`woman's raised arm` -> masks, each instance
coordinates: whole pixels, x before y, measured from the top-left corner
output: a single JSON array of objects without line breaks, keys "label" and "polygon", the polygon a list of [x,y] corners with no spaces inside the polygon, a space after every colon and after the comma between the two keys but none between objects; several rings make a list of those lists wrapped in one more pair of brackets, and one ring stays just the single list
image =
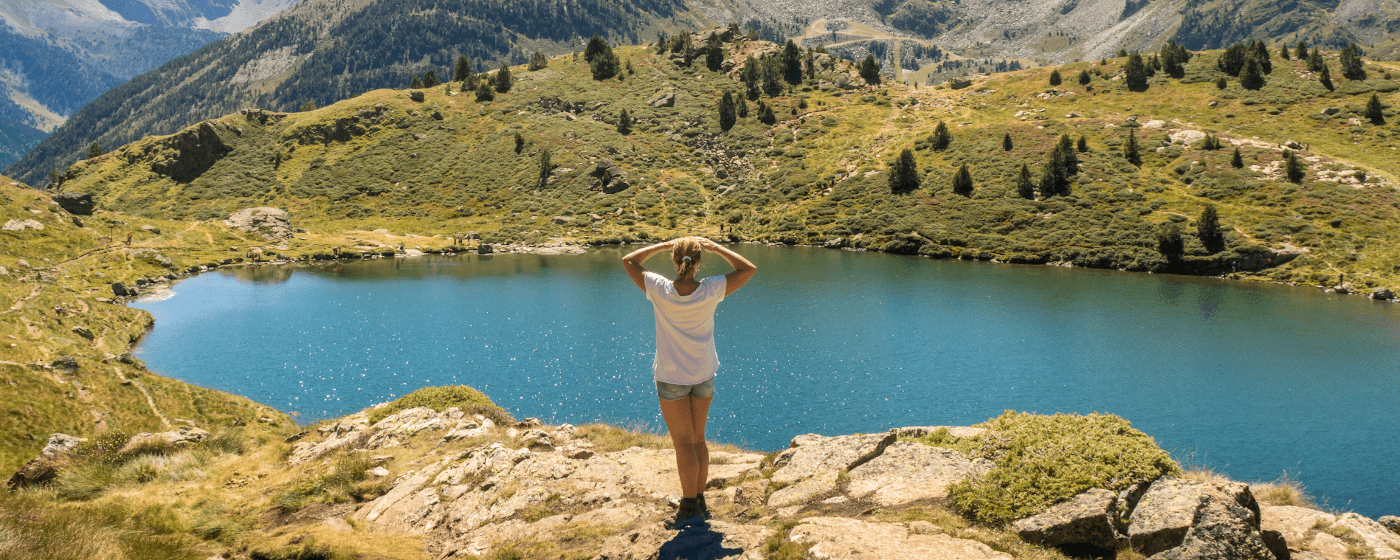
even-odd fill
[{"label": "woman's raised arm", "polygon": [[729,263],[736,270],[726,275],[726,297],[739,289],[753,276],[757,269],[756,265],[741,255],[707,238],[701,238],[701,247],[707,251],[718,255]]},{"label": "woman's raised arm", "polygon": [[636,250],[622,257],[623,265],[629,276],[636,285],[645,292],[645,286],[644,275],[646,270],[641,264],[657,253],[671,249],[672,241],[667,241]]}]

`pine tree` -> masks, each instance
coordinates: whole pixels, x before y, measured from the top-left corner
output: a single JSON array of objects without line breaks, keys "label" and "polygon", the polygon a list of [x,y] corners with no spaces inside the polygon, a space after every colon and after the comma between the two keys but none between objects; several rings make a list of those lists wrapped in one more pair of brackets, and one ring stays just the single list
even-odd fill
[{"label": "pine tree", "polygon": [[789,39],[784,46],[782,53],[783,74],[786,81],[791,84],[799,84],[802,80],[802,65],[801,50],[793,40]]},{"label": "pine tree", "polygon": [[1168,221],[1160,225],[1157,231],[1156,235],[1159,253],[1168,260],[1169,263],[1175,264],[1184,252],[1184,244],[1181,233],[1180,228],[1176,223]]},{"label": "pine tree", "polygon": [[1295,54],[1295,58],[1301,61],[1306,61],[1309,57],[1309,50],[1306,41],[1300,39],[1294,52]]},{"label": "pine tree", "polygon": [[1207,134],[1202,142],[1202,149],[1210,151],[1219,150],[1221,146],[1219,139],[1213,135]]},{"label": "pine tree", "polygon": [[309,100],[300,105],[297,112],[306,112],[315,110],[318,108],[315,102]]},{"label": "pine tree", "polygon": [[1343,76],[1349,80],[1365,80],[1368,73],[1364,70],[1363,63],[1360,57],[1360,49],[1354,42],[1342,50],[1340,57],[1340,63]]},{"label": "pine tree", "polygon": [[816,70],[814,53],[813,49],[809,48],[805,51],[804,64],[803,62],[805,74],[808,79],[814,79]]},{"label": "pine tree", "polygon": [[1013,142],[1009,132],[1005,132],[1003,139],[1002,144],[1004,151],[1011,151],[1013,148]]},{"label": "pine tree", "polygon": [[633,120],[628,111],[624,107],[619,115],[616,129],[619,134],[628,135],[632,132],[632,128]]},{"label": "pine tree", "polygon": [[1250,49],[1241,43],[1235,43],[1227,48],[1220,56],[1217,60],[1217,68],[1222,72],[1231,76],[1238,76],[1243,69]]},{"label": "pine tree", "polygon": [[775,97],[782,94],[785,88],[783,76],[783,69],[782,64],[778,56],[774,55],[763,56],[761,61],[762,87],[764,93],[770,97]]},{"label": "pine tree", "polygon": [[1224,239],[1215,205],[1207,204],[1197,220],[1197,230],[1199,239],[1211,255],[1224,250]]},{"label": "pine tree", "polygon": [[1058,69],[1054,69],[1051,73],[1049,77],[1049,84],[1052,86],[1057,86],[1061,85],[1062,81],[1061,75]]},{"label": "pine tree", "polygon": [[943,121],[939,121],[929,139],[929,143],[931,144],[934,151],[943,151],[948,149],[951,143],[952,138],[948,128]]},{"label": "pine tree", "polygon": [[1125,48],[1120,48],[1116,55],[1117,58],[1127,57],[1128,53]]},{"label": "pine tree", "polygon": [[1315,46],[1312,49],[1311,54],[1307,57],[1309,71],[1318,72],[1325,66],[1325,63],[1319,47]]},{"label": "pine tree", "polygon": [[496,74],[495,86],[498,93],[507,93],[512,89],[513,83],[513,79],[509,67],[503,63],[502,65]]},{"label": "pine tree", "polygon": [[409,87],[411,89],[421,89],[424,87],[423,82],[420,76],[414,75]]},{"label": "pine tree", "polygon": [[467,80],[473,73],[472,66],[467,56],[463,54],[459,54],[456,61],[452,81],[457,82],[461,82]]},{"label": "pine tree", "polygon": [[758,120],[762,123],[770,126],[776,123],[776,118],[770,106],[767,105],[760,100],[758,110]]},{"label": "pine tree", "polygon": [[1281,59],[1286,61],[1290,60],[1291,54],[1288,46],[1285,41],[1280,48],[1280,55]]},{"label": "pine tree", "polygon": [[1219,89],[1223,90],[1228,86],[1228,82],[1224,76],[1219,76],[1215,84],[1218,90]]},{"label": "pine tree", "polygon": [[1256,90],[1260,89],[1265,85],[1265,81],[1261,67],[1255,58],[1251,57],[1247,59],[1244,68],[1240,75],[1240,86],[1249,90]]},{"label": "pine tree", "polygon": [[1231,162],[1232,167],[1238,169],[1243,168],[1244,164],[1240,150],[1238,147],[1235,147]]},{"label": "pine tree", "polygon": [[1016,184],[1017,188],[1017,194],[1021,197],[1028,200],[1034,198],[1034,185],[1031,180],[1030,171],[1024,162],[1019,171]]},{"label": "pine tree", "polygon": [[751,55],[747,59],[742,74],[742,79],[745,85],[747,97],[750,99],[757,99],[761,94],[760,82],[761,78],[761,73],[760,62]]},{"label": "pine tree", "polygon": [[522,134],[518,132],[514,133],[515,146],[515,152],[518,156],[523,151],[525,144],[525,140]]},{"label": "pine tree", "polygon": [[958,170],[954,175],[952,183],[952,189],[955,194],[970,197],[974,189],[974,184],[966,164],[962,164]]},{"label": "pine tree", "polygon": [[1079,161],[1073,143],[1067,134],[1062,134],[1055,149],[1061,152],[1062,157],[1063,174],[1067,181],[1069,177],[1076,175],[1079,171],[1078,167]]},{"label": "pine tree", "polygon": [[87,159],[93,159],[101,156],[105,153],[101,145],[97,142],[93,142],[90,146],[87,156]]},{"label": "pine tree", "polygon": [[1269,52],[1263,41],[1258,41],[1253,43],[1251,51],[1251,57],[1255,60],[1263,74],[1267,75],[1272,73],[1272,65]]},{"label": "pine tree", "polygon": [[463,84],[460,91],[465,92],[473,92],[478,89],[479,81],[478,75],[469,70],[462,81]]},{"label": "pine tree", "polygon": [[434,71],[430,70],[424,74],[423,81],[423,88],[429,88],[434,87],[441,84],[441,83],[436,76]]},{"label": "pine tree", "polygon": [[735,96],[734,100],[738,118],[749,118],[749,111],[747,101],[741,96]]},{"label": "pine tree", "polygon": [[1058,190],[1056,172],[1055,173],[1056,166],[1052,155],[1051,161],[1043,166],[1039,183],[1039,188],[1042,198],[1048,198],[1057,194]]},{"label": "pine tree", "polygon": [[1086,153],[1090,150],[1085,136],[1081,135],[1077,142],[1077,151],[1081,153]]},{"label": "pine tree", "polygon": [[1078,83],[1081,85],[1090,85],[1092,78],[1087,70],[1082,70],[1078,75]]},{"label": "pine tree", "polygon": [[1142,57],[1139,53],[1135,52],[1129,55],[1125,67],[1125,81],[1128,87],[1132,91],[1144,91],[1147,87],[1147,74]]},{"label": "pine tree", "polygon": [[548,59],[541,51],[536,51],[532,57],[527,67],[527,70],[532,71],[538,71],[547,68],[548,64]]},{"label": "pine tree", "polygon": [[877,62],[872,54],[868,54],[866,58],[861,61],[859,65],[859,74],[868,84],[876,85],[880,83],[881,79],[880,75],[881,65]]},{"label": "pine tree", "polygon": [[724,51],[721,38],[715,33],[712,32],[707,38],[706,43],[706,65],[709,70],[714,71],[718,71],[723,63],[724,57]]},{"label": "pine tree", "polygon": [[1382,104],[1377,95],[1373,93],[1366,106],[1365,115],[1373,124],[1382,125],[1386,123],[1384,115],[1384,109]]},{"label": "pine tree", "polygon": [[1288,181],[1299,185],[1305,177],[1305,173],[1302,166],[1295,153],[1290,150],[1285,150],[1285,176]]},{"label": "pine tree", "polygon": [[538,186],[542,188],[546,185],[553,167],[551,159],[551,152],[549,148],[545,148],[540,151],[539,161]]},{"label": "pine tree", "polygon": [[584,55],[585,61],[591,63],[597,55],[601,53],[605,50],[610,50],[608,43],[599,35],[595,33],[588,42],[584,51]]},{"label": "pine tree", "polygon": [[1324,63],[1321,68],[1318,82],[1330,91],[1334,90],[1335,86],[1331,78],[1329,66]]},{"label": "pine tree", "polygon": [[493,101],[495,96],[494,91],[490,84],[486,81],[479,81],[476,91],[476,101],[481,102],[489,102]]},{"label": "pine tree", "polygon": [[891,166],[888,177],[890,191],[895,194],[901,194],[911,192],[920,187],[920,179],[914,154],[912,150],[904,148]]},{"label": "pine tree", "polygon": [[733,97],[730,92],[725,91],[719,103],[718,109],[719,115],[719,123],[722,130],[727,132],[736,124],[737,120]]},{"label": "pine tree", "polygon": [[595,54],[590,63],[590,67],[593,79],[600,81],[617,76],[620,64],[619,60],[610,47],[604,42],[600,51]]},{"label": "pine tree", "polygon": [[1139,152],[1138,145],[1133,128],[1129,128],[1129,136],[1124,145],[1123,153],[1125,158],[1129,162],[1134,165],[1141,165],[1141,158]]}]

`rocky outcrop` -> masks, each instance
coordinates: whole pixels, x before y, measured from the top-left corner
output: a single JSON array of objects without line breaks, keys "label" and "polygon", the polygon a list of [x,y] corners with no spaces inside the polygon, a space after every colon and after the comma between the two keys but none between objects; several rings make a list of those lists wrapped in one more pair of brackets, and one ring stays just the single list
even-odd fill
[{"label": "rocky outcrop", "polygon": [[1102,549],[1115,550],[1124,539],[1118,518],[1118,497],[1116,493],[1096,488],[1085,492],[1066,502],[1061,503],[1040,514],[1014,522],[1012,528],[1024,541],[1050,546],[1060,546],[1070,544],[1085,544]]},{"label": "rocky outcrop", "polygon": [[872,522],[840,517],[814,517],[805,519],[791,531],[791,541],[810,545],[809,554],[817,559],[857,559],[878,558],[884,560],[918,559],[1011,560],[1012,556],[994,550],[986,544],[970,540],[956,538],[942,533],[918,534],[911,531],[909,525],[892,523]]},{"label": "rocky outcrop", "polygon": [[1380,524],[1396,534],[1400,534],[1400,517],[1394,516],[1383,516],[1377,520]]},{"label": "rocky outcrop", "polygon": [[70,214],[81,215],[91,215],[95,208],[95,203],[91,194],[83,193],[65,192],[53,196],[53,201]]},{"label": "rocky outcrop", "polygon": [[656,108],[667,107],[672,107],[675,105],[677,98],[677,94],[673,91],[663,91],[658,93],[647,101],[649,105]]},{"label": "rocky outcrop", "polygon": [[7,231],[22,231],[26,229],[43,230],[44,226],[41,222],[31,219],[20,220],[16,219],[10,219],[2,226],[0,226],[0,230]]},{"label": "rocky outcrop", "polygon": [[847,492],[850,496],[864,499],[883,507],[896,506],[924,500],[947,498],[950,485],[991,470],[995,464],[985,459],[971,459],[961,452],[900,440],[888,446],[881,454],[850,470]]},{"label": "rocky outcrop", "polygon": [[48,483],[57,477],[59,470],[59,461],[87,439],[60,433],[53,433],[47,443],[38,456],[27,463],[8,480],[7,486],[12,489],[18,489]]},{"label": "rocky outcrop", "polygon": [[151,172],[166,176],[178,182],[188,182],[198,177],[231,151],[231,147],[224,143],[213,126],[208,122],[203,122],[196,126],[147,145],[142,153],[130,152],[127,157],[133,163],[137,160],[149,160]]},{"label": "rocky outcrop", "polygon": [[1224,546],[1238,554],[1219,558],[1272,558],[1259,533],[1260,521],[1259,507],[1246,485],[1234,483],[1211,483],[1168,478],[1152,483],[1129,517],[1128,538],[1135,549],[1149,556],[1185,546],[1177,555],[1190,553],[1197,550],[1215,549]]},{"label": "rocky outcrop", "polygon": [[121,449],[119,453],[129,453],[144,449],[173,449],[204,441],[210,435],[207,431],[191,426],[181,426],[170,431],[158,433],[141,433],[131,437]]},{"label": "rocky outcrop", "polygon": [[244,231],[260,233],[269,238],[280,239],[290,238],[294,232],[287,211],[273,207],[254,207],[240,210],[231,215],[224,223],[230,226]]}]

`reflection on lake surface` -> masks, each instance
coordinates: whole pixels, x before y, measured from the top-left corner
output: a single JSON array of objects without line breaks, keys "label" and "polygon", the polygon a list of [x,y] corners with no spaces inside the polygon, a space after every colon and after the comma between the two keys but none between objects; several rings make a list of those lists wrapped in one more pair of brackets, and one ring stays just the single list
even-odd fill
[{"label": "reflection on lake surface", "polygon": [[[1010,409],[1042,412],[1105,412],[1123,415],[1183,461],[1215,468],[1242,480],[1272,480],[1287,472],[1335,506],[1374,516],[1400,513],[1400,445],[1395,437],[1400,419],[1400,305],[1322,294],[1315,290],[1198,278],[1038,266],[1003,266],[864,253],[739,245],[761,269],[753,282],[721,304],[716,320],[721,365],[709,436],[761,450],[781,449],[795,434],[873,432],[904,425],[973,424]],[[650,376],[653,327],[649,303],[622,271],[616,247],[577,256],[511,255],[385,260],[318,266],[226,269],[177,284],[171,300],[135,304],[154,313],[158,325],[139,346],[152,370],[204,386],[227,390],[314,419],[349,413],[427,385],[468,384],[479,388],[515,415],[558,422],[662,425]],[[721,272],[709,255],[700,274]],[[655,258],[652,268],[670,267],[665,258]]]}]

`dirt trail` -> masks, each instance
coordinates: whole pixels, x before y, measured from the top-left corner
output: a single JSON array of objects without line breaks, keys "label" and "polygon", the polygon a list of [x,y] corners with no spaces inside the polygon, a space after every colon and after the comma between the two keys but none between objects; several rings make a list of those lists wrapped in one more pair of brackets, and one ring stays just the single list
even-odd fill
[{"label": "dirt trail", "polygon": [[125,377],[122,373],[119,368],[113,367],[113,371],[121,384],[129,384],[137,388],[144,396],[148,405],[152,411],[160,420],[163,426],[168,429],[172,426],[169,420],[159,409],[151,396],[144,386],[136,380]]}]

